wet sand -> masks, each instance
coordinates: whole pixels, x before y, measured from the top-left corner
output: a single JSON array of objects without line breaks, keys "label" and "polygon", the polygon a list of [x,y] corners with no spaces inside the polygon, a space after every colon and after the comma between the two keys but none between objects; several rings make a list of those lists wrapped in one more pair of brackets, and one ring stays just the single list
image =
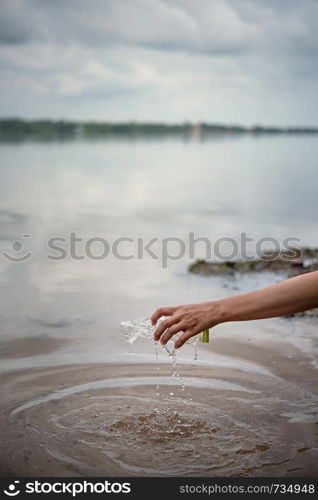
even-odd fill
[{"label": "wet sand", "polygon": [[[141,364],[137,357],[135,363],[116,364],[104,363],[29,368],[2,372],[0,425],[1,429],[0,474],[12,476],[98,476],[102,475],[123,476],[318,476],[318,396],[316,370],[308,353],[284,341],[272,344],[265,340],[268,333],[263,327],[264,338],[260,334],[257,340],[214,337],[203,353],[202,346],[198,361],[182,361],[175,375],[169,358]],[[37,354],[48,349],[47,339],[37,340]],[[12,344],[8,342],[10,349],[1,351],[13,357]],[[286,321],[277,328],[290,328]],[[313,333],[316,326],[309,325]]]}]

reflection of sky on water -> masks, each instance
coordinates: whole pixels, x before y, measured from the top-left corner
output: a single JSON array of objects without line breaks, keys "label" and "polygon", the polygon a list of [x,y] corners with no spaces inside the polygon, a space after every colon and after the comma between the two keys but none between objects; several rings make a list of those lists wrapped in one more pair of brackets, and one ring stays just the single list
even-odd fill
[{"label": "reflection of sky on water", "polygon": [[[34,252],[33,258],[19,266],[0,259],[0,282],[2,289],[3,334],[24,335],[47,332],[39,319],[55,322],[80,318],[84,323],[63,331],[63,335],[80,336],[91,329],[103,336],[107,328],[114,329],[122,319],[146,314],[159,304],[202,300],[234,293],[236,288],[223,289],[219,281],[187,276],[187,260],[170,262],[167,270],[162,270],[159,261],[148,258],[123,261],[109,257],[105,261],[79,260],[50,261],[44,258],[47,238],[54,236],[67,237],[70,231],[76,231],[81,238],[100,236],[112,241],[121,236],[150,238],[177,237],[186,238],[189,232],[215,240],[223,236],[238,238],[241,230],[254,237],[271,236],[281,240],[288,236],[300,237],[303,245],[318,246],[316,226],[317,202],[317,170],[318,142],[316,136],[292,136],[211,140],[206,142],[158,141],[129,141],[1,144],[0,227],[0,250],[5,250],[23,233],[32,233],[32,240],[25,243],[25,248]],[[37,324],[26,319],[38,318]],[[132,248],[123,246],[125,252]]]},{"label": "reflection of sky on water", "polygon": [[305,224],[315,219],[317,137],[282,137],[272,138],[210,141],[205,143],[176,141],[63,143],[8,145],[1,145],[2,169],[0,218],[4,226],[21,222],[21,218],[34,217],[43,230],[46,226],[50,231],[67,229],[123,231],[145,235],[157,232],[161,235],[192,230],[214,231],[218,237],[224,228],[241,229],[262,233],[264,227],[274,233],[278,229],[295,230],[293,216]]}]

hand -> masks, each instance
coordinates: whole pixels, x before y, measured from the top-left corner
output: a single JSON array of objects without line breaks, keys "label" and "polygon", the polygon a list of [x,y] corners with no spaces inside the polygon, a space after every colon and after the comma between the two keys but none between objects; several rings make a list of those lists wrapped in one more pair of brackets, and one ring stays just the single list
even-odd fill
[{"label": "hand", "polygon": [[154,333],[154,339],[160,342],[165,345],[172,336],[179,332],[183,332],[183,335],[175,342],[175,348],[179,348],[190,338],[205,330],[213,327],[219,323],[218,316],[218,302],[207,302],[196,304],[184,305],[173,307],[162,307],[156,310],[151,319],[152,324],[155,325],[160,317],[165,316],[170,316],[160,323]]}]

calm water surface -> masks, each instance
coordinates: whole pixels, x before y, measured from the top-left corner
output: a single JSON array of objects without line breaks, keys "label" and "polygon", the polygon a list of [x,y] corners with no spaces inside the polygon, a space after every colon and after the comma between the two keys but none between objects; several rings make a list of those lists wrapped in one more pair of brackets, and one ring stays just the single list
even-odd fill
[{"label": "calm water surface", "polygon": [[[153,349],[146,341],[137,343],[132,357],[119,330],[120,320],[150,315],[157,306],[213,299],[256,288],[283,279],[274,275],[235,277],[230,279],[190,276],[186,268],[194,257],[203,257],[204,245],[196,244],[194,255],[169,260],[166,269],[162,266],[161,238],[181,238],[186,242],[190,232],[213,241],[223,237],[239,240],[242,230],[255,240],[265,237],[276,238],[281,244],[286,237],[299,238],[301,246],[318,246],[317,225],[318,140],[315,135],[262,137],[218,138],[204,142],[173,139],[1,144],[0,225],[0,283],[1,303],[0,350],[3,379],[2,429],[6,435],[2,440],[7,452],[0,456],[3,470],[10,473],[30,471],[35,474],[45,474],[53,462],[56,473],[100,474],[107,470],[116,475],[232,475],[304,475],[317,472],[317,329],[315,323],[298,320],[270,320],[238,325],[222,325],[216,331],[214,343],[199,349],[199,360],[194,364],[191,346],[179,354],[186,385],[186,395],[177,388],[171,397],[170,361],[163,351],[156,362]],[[87,240],[105,238],[110,245],[118,238],[131,238],[120,243],[121,254],[135,258],[119,259],[110,254],[105,259],[82,258]],[[58,243],[66,253],[65,259],[54,260],[46,257],[61,255],[46,246],[51,237],[65,238]],[[138,238],[145,242],[159,238],[152,248],[158,258],[138,254]],[[20,264],[3,257],[3,251],[15,258],[32,251],[32,256]],[[76,243],[76,258],[70,256],[70,232],[82,240]],[[93,256],[102,254],[103,246],[97,240],[90,248]],[[153,446],[157,446],[164,460],[151,460]],[[30,458],[29,452],[37,438],[42,447]],[[23,242],[23,249],[11,248],[14,241]],[[179,249],[171,243],[170,254]]]}]

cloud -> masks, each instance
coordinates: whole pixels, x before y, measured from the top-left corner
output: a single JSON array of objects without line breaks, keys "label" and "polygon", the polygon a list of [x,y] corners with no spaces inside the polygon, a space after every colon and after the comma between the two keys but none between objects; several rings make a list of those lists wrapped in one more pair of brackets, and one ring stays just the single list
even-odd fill
[{"label": "cloud", "polygon": [[247,48],[257,34],[258,28],[244,21],[225,0],[216,0],[212,3],[205,0],[174,2],[165,2],[161,0],[123,0],[119,1],[109,0],[70,0],[66,1],[20,0],[3,0],[1,10],[3,34],[1,38],[2,43],[22,43],[33,40],[50,41],[56,43],[78,43],[84,45],[117,44],[132,45],[165,50],[183,50],[209,52],[235,52],[243,48]]},{"label": "cloud", "polygon": [[13,0],[11,1],[5,0],[0,3],[0,44],[22,44],[31,39],[32,31],[27,15],[28,13],[24,3],[18,0]]},{"label": "cloud", "polygon": [[285,122],[306,123],[316,123],[317,107],[312,101],[317,88],[318,67],[316,63],[318,47],[316,28],[318,20],[318,3],[314,0],[257,0],[157,0],[26,0],[2,0],[0,4],[0,62],[1,114],[45,115],[98,118],[108,119],[110,113],[114,119],[145,119],[178,121],[184,118],[244,122]]}]

